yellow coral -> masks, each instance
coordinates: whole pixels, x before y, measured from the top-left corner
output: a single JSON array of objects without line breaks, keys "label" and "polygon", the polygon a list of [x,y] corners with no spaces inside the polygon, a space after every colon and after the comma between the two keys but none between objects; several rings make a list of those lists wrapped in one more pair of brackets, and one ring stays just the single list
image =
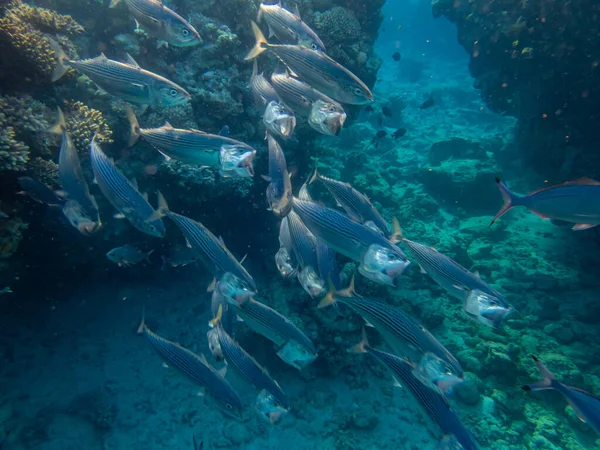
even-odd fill
[{"label": "yellow coral", "polygon": [[87,106],[81,102],[66,102],[64,110],[66,117],[66,127],[72,137],[73,141],[79,152],[87,153],[90,144],[94,134],[97,134],[97,143],[109,143],[113,142],[111,138],[112,132],[106,122],[101,112]]},{"label": "yellow coral", "polygon": [[[22,4],[19,0],[15,0],[7,7],[4,17],[0,18],[0,36],[5,40],[42,74],[49,77],[57,62],[55,55],[48,40],[44,35],[44,32],[64,32],[70,34],[82,33],[83,29],[71,16],[64,16],[49,10]],[[64,37],[58,40],[70,48],[70,42]]]},{"label": "yellow coral", "polygon": [[24,170],[26,164],[29,159],[29,149],[27,145],[15,139],[15,130],[11,127],[5,127],[0,130],[0,170],[10,170],[17,171]]}]

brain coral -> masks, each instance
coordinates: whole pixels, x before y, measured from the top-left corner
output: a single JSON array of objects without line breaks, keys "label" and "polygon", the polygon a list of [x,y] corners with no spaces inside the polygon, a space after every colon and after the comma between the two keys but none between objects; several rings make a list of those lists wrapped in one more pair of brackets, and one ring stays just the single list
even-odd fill
[{"label": "brain coral", "polygon": [[329,40],[339,42],[360,40],[362,33],[361,25],[352,11],[346,8],[340,6],[336,6],[324,12],[316,12],[314,15],[315,28],[320,37],[326,41]]}]

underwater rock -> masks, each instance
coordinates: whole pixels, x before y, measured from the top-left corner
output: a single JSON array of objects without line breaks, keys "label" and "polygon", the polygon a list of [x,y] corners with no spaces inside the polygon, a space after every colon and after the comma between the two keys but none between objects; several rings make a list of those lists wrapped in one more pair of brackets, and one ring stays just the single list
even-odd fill
[{"label": "underwater rock", "polygon": [[480,143],[474,142],[464,139],[455,137],[450,139],[434,143],[430,148],[427,156],[430,164],[433,166],[439,166],[442,162],[451,158],[454,159],[461,159],[484,160],[488,158]]},{"label": "underwater rock", "polygon": [[464,403],[468,405],[477,405],[480,401],[482,397],[478,387],[480,380],[474,375],[470,373],[466,373],[465,381],[456,385],[453,389],[457,399]]}]

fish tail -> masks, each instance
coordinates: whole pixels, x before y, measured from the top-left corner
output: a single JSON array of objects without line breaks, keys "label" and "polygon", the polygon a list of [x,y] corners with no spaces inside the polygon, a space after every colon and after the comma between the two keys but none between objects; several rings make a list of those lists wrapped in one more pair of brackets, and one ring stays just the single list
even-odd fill
[{"label": "fish tail", "polygon": [[252,28],[256,41],[255,45],[246,56],[244,59],[246,60],[250,60],[255,58],[266,50],[268,44],[262,32],[258,26],[254,21],[251,21]]},{"label": "fish tail", "polygon": [[355,277],[353,273],[349,284],[346,288],[339,291],[338,290],[336,294],[341,297],[349,297],[358,296],[355,291]]},{"label": "fish tail", "polygon": [[64,114],[59,106],[58,108],[57,106],[57,110],[58,118],[57,123],[51,127],[49,131],[52,133],[58,134],[62,133],[67,130],[66,129],[66,122]]},{"label": "fish tail", "polygon": [[216,327],[221,321],[223,312],[223,308],[221,303],[218,308],[217,313],[214,318],[210,321],[209,322],[209,326],[212,328]]},{"label": "fish tail", "polygon": [[511,192],[506,185],[498,178],[496,178],[496,182],[504,200],[504,204],[495,216],[491,222],[490,226],[498,219],[507,212],[514,206],[518,205],[518,201],[521,197]]},{"label": "fish tail", "polygon": [[526,391],[535,391],[549,389],[553,389],[553,383],[556,383],[554,376],[536,356],[532,355],[532,359],[533,359],[539,372],[542,377],[540,381],[527,385],[523,386],[522,389]]},{"label": "fish tail", "polygon": [[347,350],[350,353],[367,353],[367,349],[369,348],[369,344],[366,333],[365,327],[363,327],[362,330],[362,336],[361,341],[353,346]]},{"label": "fish tail", "polygon": [[331,305],[336,303],[336,299],[335,297],[336,293],[335,288],[332,281],[331,282],[331,278],[329,278],[328,283],[329,281],[329,286],[327,294],[323,298],[318,304],[318,308],[323,308]]},{"label": "fish tail", "polygon": [[318,159],[315,160],[315,165],[312,173],[307,182],[308,186],[319,179],[318,168]]},{"label": "fish tail", "polygon": [[130,138],[129,136],[128,146],[131,147],[137,142],[140,136],[140,126],[135,114],[133,110],[130,105],[126,104],[125,108],[130,125]]},{"label": "fish tail", "polygon": [[138,328],[137,333],[140,334],[144,334],[144,333],[147,329],[145,322],[145,307],[144,305],[142,312],[142,317],[141,322]]},{"label": "fish tail", "polygon": [[146,262],[150,263],[151,262],[150,260],[150,256],[154,251],[154,249],[151,250],[146,254],[145,258]]},{"label": "fish tail", "polygon": [[70,65],[69,58],[64,51],[60,45],[53,39],[47,36],[46,37],[52,51],[54,51],[57,64],[52,73],[52,82],[59,80],[67,71]]},{"label": "fish tail", "polygon": [[148,222],[152,222],[160,219],[168,214],[170,210],[169,209],[168,204],[166,200],[161,192],[157,190],[158,203],[158,207],[154,212],[146,221]]},{"label": "fish tail", "polygon": [[394,244],[395,244],[402,241],[403,240],[403,236],[402,231],[397,218],[393,216],[392,221],[392,233],[388,240]]}]

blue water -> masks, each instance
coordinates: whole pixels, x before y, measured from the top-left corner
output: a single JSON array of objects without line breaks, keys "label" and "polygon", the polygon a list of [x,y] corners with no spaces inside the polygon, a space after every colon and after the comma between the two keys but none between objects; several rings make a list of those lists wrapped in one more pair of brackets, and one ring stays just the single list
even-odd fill
[{"label": "blue water", "polygon": [[[266,209],[268,153],[261,110],[254,106],[250,90],[251,64],[243,59],[253,42],[248,21],[256,18],[256,2],[233,0],[167,3],[199,30],[204,42],[195,47],[160,47],[151,33],[136,30],[125,5],[109,9],[107,2],[51,0],[34,5],[73,16],[86,30],[71,34],[56,18],[46,22],[14,3],[0,21],[0,105],[0,212],[0,272],[0,450],[194,449],[194,437],[200,449],[288,449],[293,450],[450,449],[441,432],[410,394],[410,389],[372,358],[346,351],[359,342],[365,321],[345,307],[317,308],[328,287],[312,299],[294,278],[283,279],[275,264],[281,219]],[[502,293],[515,311],[496,329],[468,319],[462,303],[420,271],[415,259],[393,286],[378,284],[358,274],[358,262],[336,254],[344,286],[356,274],[356,292],[392,305],[423,324],[460,362],[466,378],[445,398],[481,449],[600,449],[600,440],[557,392],[524,392],[520,387],[541,377],[530,357],[535,354],[560,381],[592,394],[600,394],[597,291],[597,230],[576,231],[554,225],[523,208],[516,208],[489,226],[503,202],[494,180],[500,176],[514,192],[524,193],[584,175],[597,176],[593,149],[585,144],[563,145],[545,128],[521,114],[500,113],[473,75],[474,57],[457,40],[457,26],[444,17],[433,19],[430,1],[387,2],[380,8],[374,1],[301,1],[302,18],[321,35],[330,54],[370,84],[374,100],[368,107],[344,104],[348,117],[339,136],[320,135],[300,117],[291,140],[280,140],[295,196],[318,160],[320,174],[349,183],[370,200],[389,224],[397,218],[404,237],[437,249]],[[255,411],[256,390],[229,366],[225,377],[244,401],[244,421],[223,414],[202,387],[181,375],[176,367],[167,367],[138,330],[142,317],[153,332],[206,358],[218,370],[228,365],[212,356],[208,341],[213,275],[200,261],[168,262],[174,248],[187,245],[177,225],[165,216],[166,236],[160,239],[143,233],[121,217],[93,181],[88,145],[99,121],[113,131],[99,145],[157,209],[157,190],[164,194],[172,211],[202,223],[243,265],[257,284],[254,298],[285,316],[314,343],[319,357],[301,371],[282,361],[275,344],[234,316],[231,335],[285,391],[292,406],[276,425],[265,421]],[[130,129],[122,99],[97,91],[92,81],[75,72],[52,84],[48,67],[23,49],[48,33],[56,37],[73,59],[97,56],[101,51],[114,60],[124,60],[128,51],[143,68],[167,77],[189,91],[192,102],[172,107],[135,108],[142,129],[165,125],[217,134],[227,124],[230,136],[256,148],[253,178],[222,178],[217,169],[165,159],[143,138],[133,148],[127,145]],[[61,139],[47,130],[56,120],[55,106],[61,106],[103,223],[100,231],[86,236],[70,225],[57,205],[44,205],[22,194],[17,178],[26,174],[60,191],[56,165]],[[105,256],[111,249],[128,244],[149,255],[128,267],[120,267]],[[310,189],[316,202],[343,211],[316,182]],[[376,329],[366,327],[373,348],[393,351]],[[260,70],[269,73],[275,67],[275,57],[259,56]],[[510,36],[506,52],[524,48],[525,44]],[[558,135],[566,134],[560,120],[549,127]],[[482,6],[476,24],[491,19]],[[77,113],[76,100],[95,110]],[[27,153],[29,162],[8,158]]]}]

